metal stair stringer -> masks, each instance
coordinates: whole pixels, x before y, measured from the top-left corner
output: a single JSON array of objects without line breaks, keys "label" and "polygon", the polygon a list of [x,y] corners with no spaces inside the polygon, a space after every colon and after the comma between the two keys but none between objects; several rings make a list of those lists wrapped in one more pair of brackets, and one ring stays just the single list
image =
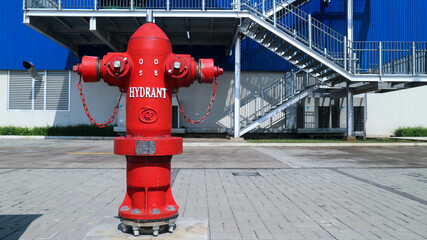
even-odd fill
[{"label": "metal stair stringer", "polygon": [[264,122],[280,112],[284,110],[290,106],[305,98],[311,93],[319,88],[318,85],[312,85],[312,86],[294,95],[282,104],[273,110],[269,112],[263,116],[249,124],[249,125],[245,127],[240,130],[240,136],[241,136],[257,127]]}]

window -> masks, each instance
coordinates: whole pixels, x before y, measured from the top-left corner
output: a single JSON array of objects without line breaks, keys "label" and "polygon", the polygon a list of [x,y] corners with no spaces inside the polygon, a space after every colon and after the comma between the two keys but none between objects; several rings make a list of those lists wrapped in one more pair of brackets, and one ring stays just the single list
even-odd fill
[{"label": "window", "polygon": [[364,106],[354,106],[354,111],[353,109],[354,115],[354,131],[363,131],[365,130],[364,112]]},{"label": "window", "polygon": [[319,106],[318,109],[318,118],[319,128],[329,128],[330,116],[330,107],[328,106]]},{"label": "window", "polygon": [[9,71],[9,78],[8,80],[9,84],[8,107],[9,110],[40,110],[67,111],[69,110],[70,94],[70,71],[39,71],[39,73],[44,76],[42,81],[38,81],[31,78],[27,71]]}]

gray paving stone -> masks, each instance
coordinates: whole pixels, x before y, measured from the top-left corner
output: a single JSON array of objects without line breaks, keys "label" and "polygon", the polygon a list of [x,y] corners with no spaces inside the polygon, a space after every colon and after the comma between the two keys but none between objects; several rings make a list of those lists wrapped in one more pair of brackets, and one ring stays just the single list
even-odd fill
[{"label": "gray paving stone", "polygon": [[[372,182],[404,192],[421,199],[426,199],[425,191],[426,185],[422,177],[427,174],[426,169],[341,169],[339,170],[369,181],[364,182],[329,169],[257,169],[261,176],[234,176],[232,172],[248,172],[248,169],[181,169],[176,177],[172,190],[180,209],[180,218],[190,217],[201,220],[207,220],[210,240],[248,239],[424,239],[427,234],[427,205],[371,184]],[[116,216],[118,207],[125,194],[125,171],[121,169],[22,169],[8,172],[4,168],[0,180],[1,191],[0,200],[0,223],[3,228],[1,232],[6,239],[81,239],[107,216]]]}]

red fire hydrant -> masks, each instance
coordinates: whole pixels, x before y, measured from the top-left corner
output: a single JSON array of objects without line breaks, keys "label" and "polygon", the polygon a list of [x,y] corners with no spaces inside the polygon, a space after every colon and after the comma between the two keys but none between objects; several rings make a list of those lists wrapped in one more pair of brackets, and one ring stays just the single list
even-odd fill
[{"label": "red fire hydrant", "polygon": [[215,78],[223,73],[223,69],[215,66],[212,59],[200,59],[198,63],[189,55],[181,55],[173,54],[170,41],[163,31],[156,25],[152,23],[146,23],[137,30],[129,40],[127,52],[122,53],[111,52],[104,56],[101,60],[96,57],[84,56],[81,64],[74,66],[73,70],[82,76],[85,82],[96,82],[102,79],[111,86],[117,86],[122,93],[126,93],[126,127],[127,135],[123,137],[116,137],[114,143],[114,154],[126,155],[127,163],[127,190],[125,198],[119,209],[119,214],[124,232],[131,226],[134,235],[139,235],[140,231],[148,231],[156,236],[163,228],[171,232],[174,230],[179,208],[172,195],[170,182],[171,178],[170,164],[173,155],[182,153],[182,137],[171,137],[172,119],[172,95],[181,87],[189,87],[196,79],[203,83],[212,83]]}]

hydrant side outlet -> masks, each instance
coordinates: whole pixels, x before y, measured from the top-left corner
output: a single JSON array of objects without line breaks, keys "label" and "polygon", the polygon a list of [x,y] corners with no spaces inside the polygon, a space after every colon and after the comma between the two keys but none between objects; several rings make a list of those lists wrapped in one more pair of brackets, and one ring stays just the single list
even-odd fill
[{"label": "hydrant side outlet", "polygon": [[123,137],[116,137],[114,143],[114,153],[126,156],[127,164],[127,191],[123,202],[119,209],[119,215],[124,226],[131,226],[135,231],[142,227],[152,227],[154,232],[158,230],[158,226],[167,225],[172,230],[177,217],[179,208],[172,195],[170,180],[171,175],[170,164],[173,155],[182,153],[182,138],[176,137],[171,137],[172,119],[172,94],[181,87],[188,87],[196,80],[202,83],[212,83],[214,78],[224,73],[221,68],[214,66],[212,59],[201,59],[198,63],[189,55],[183,55],[173,54],[171,44],[165,33],[156,25],[152,23],[146,23],[133,34],[129,41],[127,51],[123,53],[109,53],[100,60],[96,57],[84,56],[81,64],[74,66],[73,70],[82,76],[85,82],[95,82],[102,78],[109,85],[119,87],[120,91],[126,93],[126,129],[127,135]]}]

